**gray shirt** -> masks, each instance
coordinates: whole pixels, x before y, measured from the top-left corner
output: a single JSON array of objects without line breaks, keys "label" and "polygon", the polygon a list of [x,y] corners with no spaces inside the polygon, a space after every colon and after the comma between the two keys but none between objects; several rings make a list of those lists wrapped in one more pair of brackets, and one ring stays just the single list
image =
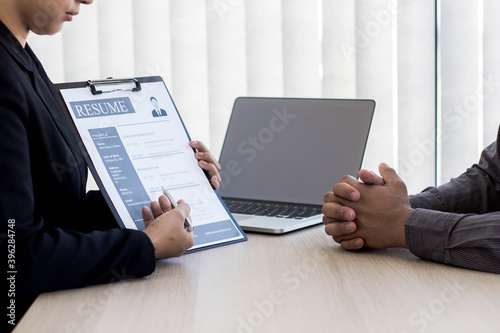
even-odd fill
[{"label": "gray shirt", "polygon": [[500,273],[500,146],[500,128],[497,140],[483,151],[479,163],[474,165],[461,175],[438,187],[429,187],[419,194],[410,196],[410,202],[414,210],[408,218],[405,225],[405,233],[406,241],[411,252],[420,257],[456,266],[490,272]]}]

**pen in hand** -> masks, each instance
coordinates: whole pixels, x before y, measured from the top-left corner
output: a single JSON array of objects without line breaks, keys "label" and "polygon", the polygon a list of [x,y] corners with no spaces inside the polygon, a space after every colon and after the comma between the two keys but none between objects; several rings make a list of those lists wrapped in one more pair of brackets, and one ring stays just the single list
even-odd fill
[{"label": "pen in hand", "polygon": [[[174,210],[178,205],[177,204],[177,202],[166,188],[162,186],[162,190],[164,195],[167,197],[171,204],[171,206]],[[192,232],[194,228],[194,227],[189,216],[187,216],[184,222],[184,228],[187,230],[185,231]]]}]

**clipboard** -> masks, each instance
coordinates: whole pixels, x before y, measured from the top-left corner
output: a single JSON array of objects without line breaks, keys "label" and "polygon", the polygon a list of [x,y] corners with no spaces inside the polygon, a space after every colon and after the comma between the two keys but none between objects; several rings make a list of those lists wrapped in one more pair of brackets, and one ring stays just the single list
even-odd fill
[{"label": "clipboard", "polygon": [[80,138],[80,147],[92,174],[114,216],[122,228],[144,230],[141,209],[160,197],[164,186],[177,199],[184,199],[191,207],[191,217],[194,227],[194,245],[187,253],[248,240],[247,237],[227,208],[218,193],[212,187],[205,173],[199,166],[193,150],[189,145],[191,138],[165,84],[160,76],[134,78],[95,80],[55,84],[55,92]]}]

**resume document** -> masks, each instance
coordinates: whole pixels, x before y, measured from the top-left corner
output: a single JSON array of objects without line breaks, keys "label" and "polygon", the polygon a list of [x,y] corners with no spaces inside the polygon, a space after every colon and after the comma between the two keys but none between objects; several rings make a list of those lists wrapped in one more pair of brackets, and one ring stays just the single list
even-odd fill
[{"label": "resume document", "polygon": [[117,87],[106,87],[111,91],[94,96],[88,87],[61,89],[61,94],[83,143],[92,172],[112,209],[119,218],[124,227],[142,230],[144,226],[141,212],[142,206],[148,206],[152,200],[157,200],[162,193],[162,186],[167,188],[176,200],[183,199],[191,206],[191,217],[194,227],[194,249],[246,239],[246,237],[213,189],[195,157],[193,149],[189,145],[189,136],[169,94],[162,80],[154,82],[143,82],[140,92],[122,91]]}]

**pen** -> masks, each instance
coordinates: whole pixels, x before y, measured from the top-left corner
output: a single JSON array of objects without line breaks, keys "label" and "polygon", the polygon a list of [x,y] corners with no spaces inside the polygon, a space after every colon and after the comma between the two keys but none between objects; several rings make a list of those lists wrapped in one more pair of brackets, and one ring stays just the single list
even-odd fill
[{"label": "pen", "polygon": [[[177,207],[177,202],[166,188],[162,186],[162,189],[163,193],[169,200],[173,209]],[[188,232],[192,232],[194,228],[194,227],[191,222],[189,215],[185,220],[184,223],[184,227]]]}]

